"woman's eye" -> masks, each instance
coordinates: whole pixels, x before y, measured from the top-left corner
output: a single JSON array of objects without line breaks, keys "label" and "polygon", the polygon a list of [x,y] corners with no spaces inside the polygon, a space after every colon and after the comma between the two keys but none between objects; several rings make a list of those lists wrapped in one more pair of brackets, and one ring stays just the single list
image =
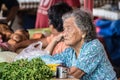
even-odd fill
[{"label": "woman's eye", "polygon": [[66,28],[64,28],[64,31],[66,31]]},{"label": "woman's eye", "polygon": [[69,31],[71,31],[71,28],[69,27],[66,29]]},{"label": "woman's eye", "polygon": [[71,30],[70,26],[65,26],[64,31],[71,31]]}]

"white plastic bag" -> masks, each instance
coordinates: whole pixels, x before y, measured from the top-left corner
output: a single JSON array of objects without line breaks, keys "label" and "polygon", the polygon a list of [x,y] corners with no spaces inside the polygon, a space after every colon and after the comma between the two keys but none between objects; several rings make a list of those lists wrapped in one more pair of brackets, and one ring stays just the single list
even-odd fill
[{"label": "white plastic bag", "polygon": [[[40,41],[36,43],[34,43],[30,45],[22,51],[19,53],[21,54],[19,54],[15,57],[14,61],[21,59],[26,59],[26,57],[29,61],[30,60],[34,58],[38,58],[38,57],[42,59],[46,64],[60,64],[63,62],[60,60],[56,60],[50,55],[49,55],[48,51],[42,50],[42,43]],[[37,48],[34,46],[38,45]]]},{"label": "white plastic bag", "polygon": [[[48,52],[49,51],[42,50],[42,43],[40,42],[36,42],[38,43],[34,43],[28,46],[27,48],[23,49],[24,50],[19,53],[21,54],[19,54],[15,57],[14,61],[21,59],[28,59],[28,61],[32,60],[34,58],[41,58],[43,62],[44,61],[46,64],[46,65],[50,66],[48,65],[53,65],[54,63],[55,66],[51,66],[51,69],[55,68],[53,69],[56,71],[56,67],[58,67],[56,66],[63,63],[62,62],[61,60],[57,60],[52,57]],[[56,75],[56,72],[55,73],[53,74]],[[39,45],[36,47],[34,46]]]},{"label": "white plastic bag", "polygon": [[[38,57],[44,55],[48,55],[48,52],[44,50],[42,50],[42,42],[39,41],[39,42],[34,43],[30,45],[26,48],[21,51],[15,58],[14,60],[16,61],[17,60],[22,59],[26,59],[26,58],[30,59]],[[38,45],[37,46],[37,47],[34,46]]]}]

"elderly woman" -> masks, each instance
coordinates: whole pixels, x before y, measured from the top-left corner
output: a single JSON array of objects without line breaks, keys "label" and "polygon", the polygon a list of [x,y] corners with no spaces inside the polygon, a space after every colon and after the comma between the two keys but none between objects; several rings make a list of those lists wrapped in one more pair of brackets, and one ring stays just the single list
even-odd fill
[{"label": "elderly woman", "polygon": [[55,44],[61,40],[62,40],[62,36],[64,39],[64,41],[66,45],[71,46],[65,50],[65,51],[60,54],[57,54],[52,57],[56,60],[61,60],[66,66],[70,68],[70,71],[67,73],[70,75],[81,80],[117,80],[116,75],[110,62],[111,61],[109,61],[103,46],[100,42],[96,37],[95,27],[94,26],[92,22],[93,22],[91,17],[89,13],[83,10],[79,9],[75,10],[72,10],[74,11],[68,13],[63,16],[64,34],[62,35],[57,36],[55,40],[54,38],[53,40],[46,49],[47,51],[48,49],[51,53],[51,48],[54,47]]}]

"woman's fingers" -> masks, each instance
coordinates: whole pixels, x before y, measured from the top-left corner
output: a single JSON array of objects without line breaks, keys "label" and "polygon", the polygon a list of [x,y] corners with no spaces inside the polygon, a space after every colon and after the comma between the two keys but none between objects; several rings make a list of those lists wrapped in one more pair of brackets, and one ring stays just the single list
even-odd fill
[{"label": "woman's fingers", "polygon": [[75,67],[71,67],[68,73],[70,75],[76,72],[77,70],[77,68]]}]

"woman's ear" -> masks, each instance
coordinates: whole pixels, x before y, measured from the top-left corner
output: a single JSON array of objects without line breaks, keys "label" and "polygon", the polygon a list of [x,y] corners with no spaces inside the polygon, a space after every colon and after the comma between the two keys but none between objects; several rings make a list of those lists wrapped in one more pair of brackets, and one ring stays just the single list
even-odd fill
[{"label": "woman's ear", "polygon": [[50,26],[50,30],[53,34],[54,32],[55,34],[56,30],[52,24]]},{"label": "woman's ear", "polygon": [[54,28],[52,24],[51,25],[50,23],[49,28],[52,33],[53,28]]},{"label": "woman's ear", "polygon": [[83,40],[84,39],[86,35],[85,31],[82,35]]},{"label": "woman's ear", "polygon": [[58,32],[54,27],[51,23],[51,25],[49,27],[52,34],[56,34],[54,35],[58,34]]}]

